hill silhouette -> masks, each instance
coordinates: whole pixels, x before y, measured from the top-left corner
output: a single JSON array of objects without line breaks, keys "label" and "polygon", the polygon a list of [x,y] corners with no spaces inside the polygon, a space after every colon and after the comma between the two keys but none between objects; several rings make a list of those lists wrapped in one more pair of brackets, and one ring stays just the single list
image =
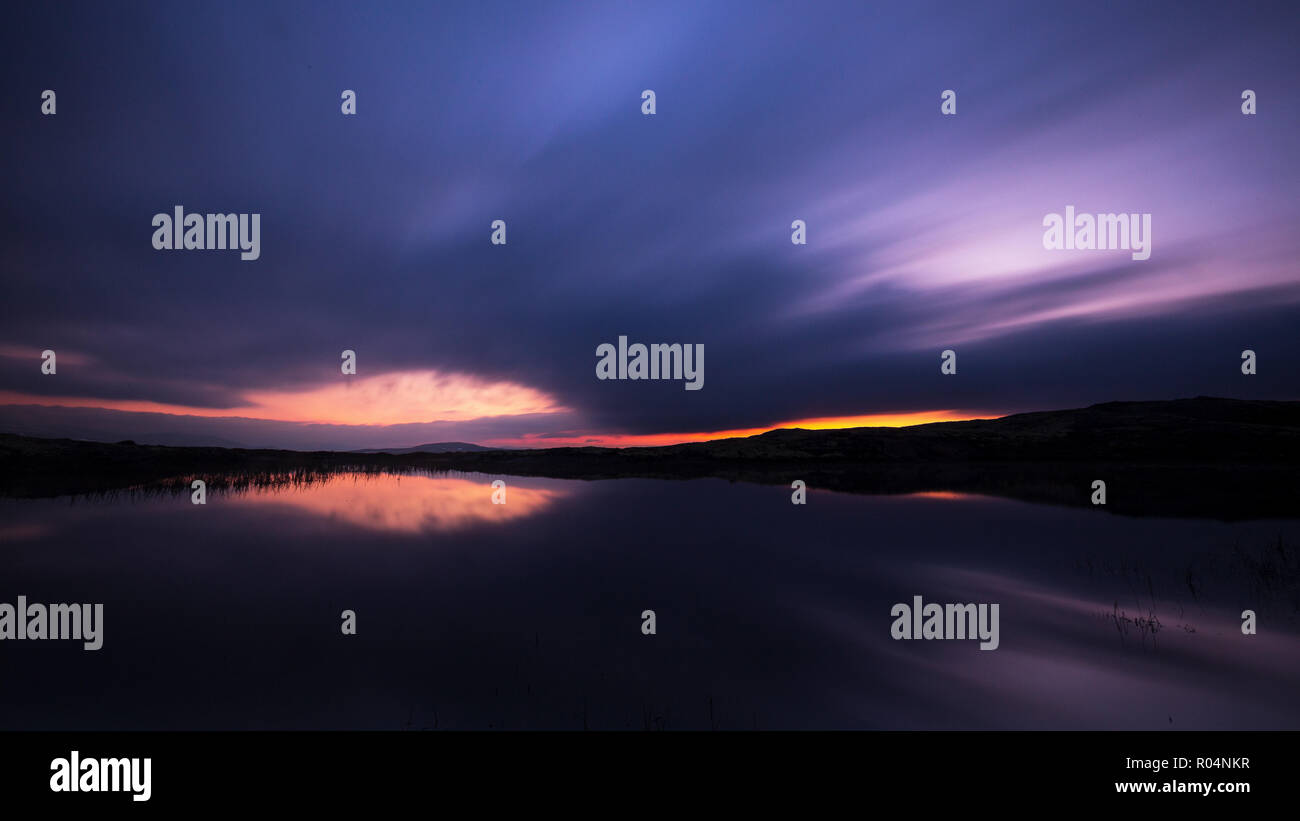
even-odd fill
[{"label": "hill silhouette", "polygon": [[824,430],[780,429],[754,436],[666,446],[624,448],[570,447],[546,449],[425,452],[422,447],[382,452],[295,451],[137,445],[0,435],[0,494],[25,498],[153,486],[188,487],[187,477],[203,477],[211,488],[244,486],[254,477],[324,474],[341,471],[458,471],[577,479],[646,478],[685,479],[709,477],[787,486],[797,478],[816,488],[868,493],[965,492],[1071,505],[1088,505],[1094,479],[1108,482],[1107,512],[1225,518],[1296,517],[1300,506],[1300,402],[1198,398],[1165,401],[1111,402],[1078,409],[1017,414],[997,419],[934,423],[907,427]]},{"label": "hill silhouette", "polygon": [[362,453],[371,454],[382,453],[397,454],[467,452],[485,451],[494,449],[475,444],[462,442],[444,442],[442,443],[432,443],[400,448],[373,448],[352,450],[348,453]]}]

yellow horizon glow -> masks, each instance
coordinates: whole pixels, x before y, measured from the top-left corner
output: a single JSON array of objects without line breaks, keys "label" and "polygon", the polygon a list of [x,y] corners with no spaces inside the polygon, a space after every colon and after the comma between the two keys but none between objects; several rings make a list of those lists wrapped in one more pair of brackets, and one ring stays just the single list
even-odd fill
[{"label": "yellow horizon glow", "polygon": [[997,416],[947,409],[898,413],[872,414],[848,416],[805,418],[764,427],[688,433],[587,435],[557,436],[527,436],[511,439],[496,439],[489,442],[496,447],[582,446],[609,447],[648,447],[754,436],[780,429],[826,430],[865,427],[903,427],[940,422],[967,421],[993,418]]},{"label": "yellow horizon glow", "polygon": [[[483,418],[573,413],[549,395],[534,388],[507,381],[490,381],[464,374],[428,370],[393,372],[295,390],[258,390],[243,392],[241,405],[229,408],[213,408],[142,400],[87,397],[51,397],[0,390],[0,405],[28,405],[98,409],[216,419],[235,418],[288,423],[382,427],[390,425],[472,421]],[[649,447],[755,436],[779,429],[829,430],[863,427],[897,427],[992,418],[998,415],[951,409],[801,418],[753,428],[642,434],[603,434],[574,430],[479,439],[479,444],[492,447],[527,448],[582,446],[617,447]]]}]

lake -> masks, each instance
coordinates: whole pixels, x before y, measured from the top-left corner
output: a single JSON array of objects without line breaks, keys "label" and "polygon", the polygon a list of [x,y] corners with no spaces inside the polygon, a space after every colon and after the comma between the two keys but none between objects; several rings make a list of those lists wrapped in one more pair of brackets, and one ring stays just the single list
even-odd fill
[{"label": "lake", "polygon": [[[791,504],[791,489],[710,479],[573,481],[462,474],[342,475],[316,483],[208,495],[206,505],[191,504],[189,495],[144,493],[0,501],[0,601],[104,603],[103,648],[86,652],[79,641],[0,641],[0,727],[7,729],[1230,729],[1300,729],[1300,520],[1221,521],[1120,516],[1099,508],[1063,507],[947,492],[871,496],[810,489],[806,505]],[[916,596],[933,603],[997,603],[1000,616],[998,649],[981,651],[978,640],[894,640],[891,608]],[[1256,612],[1257,635],[1242,635],[1242,610]],[[506,504],[492,504],[492,481],[506,480]],[[356,635],[342,634],[342,611],[355,611]],[[655,634],[641,631],[646,609],[654,611]]]}]

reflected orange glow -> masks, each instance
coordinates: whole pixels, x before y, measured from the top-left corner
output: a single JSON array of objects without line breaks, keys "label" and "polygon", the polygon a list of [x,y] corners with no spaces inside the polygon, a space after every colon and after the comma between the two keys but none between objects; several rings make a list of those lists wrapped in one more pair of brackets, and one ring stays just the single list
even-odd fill
[{"label": "reflected orange glow", "polygon": [[340,474],[321,483],[245,494],[234,498],[234,504],[285,505],[329,519],[372,530],[407,534],[461,530],[485,523],[516,520],[541,512],[569,493],[560,487],[524,487],[508,477],[504,504],[493,504],[490,478],[479,481],[454,477]]},{"label": "reflected orange glow", "polygon": [[46,536],[50,529],[44,525],[31,523],[0,526],[0,542],[27,541],[35,540]]},{"label": "reflected orange glow", "polygon": [[587,435],[576,433],[562,436],[532,435],[511,439],[490,440],[483,443],[499,447],[525,447],[529,448],[577,446],[624,447],[648,447],[754,436],[778,429],[798,428],[808,430],[837,429],[861,427],[901,427],[939,422],[964,421],[991,417],[955,410],[918,411],[918,412],[801,419],[766,427],[690,433]]}]

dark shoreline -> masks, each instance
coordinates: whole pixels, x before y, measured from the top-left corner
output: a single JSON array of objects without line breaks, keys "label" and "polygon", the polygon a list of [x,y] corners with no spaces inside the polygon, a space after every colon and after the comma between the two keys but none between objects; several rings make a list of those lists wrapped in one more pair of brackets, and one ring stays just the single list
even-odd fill
[{"label": "dark shoreline", "polygon": [[1102,478],[1107,483],[1107,504],[1097,509],[1120,514],[1230,519],[1300,517],[1300,403],[1198,398],[1165,402],[1111,403],[1078,410],[1023,414],[997,419],[892,428],[829,430],[778,430],[758,436],[652,448],[569,448],[404,454],[160,446],[33,438],[0,433],[0,497],[33,498],[103,493],[134,489],[181,492],[192,478],[203,478],[214,491],[319,479],[338,472],[440,473],[449,471],[586,480],[622,478],[688,479],[707,478],[786,486],[800,478],[811,488],[875,495],[943,491],[989,495],[1067,506],[1091,506],[1092,481]]}]

